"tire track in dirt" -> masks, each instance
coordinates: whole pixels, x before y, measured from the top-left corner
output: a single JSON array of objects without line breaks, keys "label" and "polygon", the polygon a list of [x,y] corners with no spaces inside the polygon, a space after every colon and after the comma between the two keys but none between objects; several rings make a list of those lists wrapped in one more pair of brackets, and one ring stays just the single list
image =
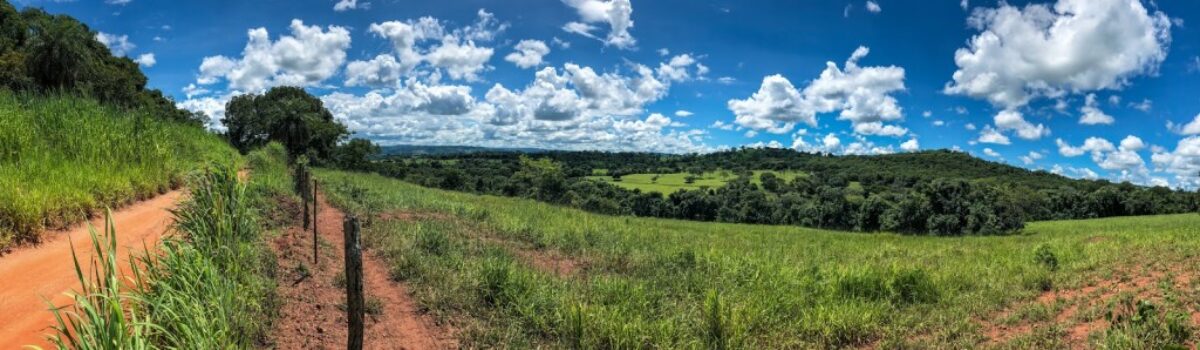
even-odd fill
[{"label": "tire track in dirt", "polygon": [[[281,301],[279,318],[272,333],[272,342],[276,349],[340,349],[345,347],[347,339],[345,304],[344,278],[343,225],[344,213],[327,202],[324,195],[319,193],[317,223],[320,253],[316,266],[312,262],[312,232],[291,226],[271,243],[278,260],[278,294]],[[364,339],[365,349],[410,349],[417,350],[458,348],[451,329],[437,325],[433,319],[419,308],[404,285],[391,281],[387,265],[368,251],[364,251],[364,289],[370,310],[375,303],[379,312],[375,315],[368,314]]]},{"label": "tire track in dirt", "polygon": [[[52,333],[51,327],[57,323],[46,301],[60,307],[71,305],[73,299],[64,293],[80,290],[72,259],[72,243],[86,273],[90,268],[91,259],[94,255],[90,240],[89,225],[94,226],[99,234],[103,234],[105,218],[98,218],[86,223],[78,224],[67,230],[42,233],[45,239],[40,245],[21,248],[0,258],[0,326],[0,348],[19,348],[25,345],[34,345],[49,348],[45,335]],[[128,275],[130,254],[142,255],[145,247],[155,247],[173,223],[173,216],[170,212],[185,195],[184,190],[175,190],[151,199],[131,205],[113,213],[112,217],[117,234],[118,256],[123,275]]]}]

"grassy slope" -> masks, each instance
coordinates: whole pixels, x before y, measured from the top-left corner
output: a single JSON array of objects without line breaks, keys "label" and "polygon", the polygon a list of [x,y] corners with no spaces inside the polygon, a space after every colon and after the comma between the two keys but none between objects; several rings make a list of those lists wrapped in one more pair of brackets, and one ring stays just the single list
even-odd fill
[{"label": "grassy slope", "polygon": [[[613,181],[612,176],[591,176],[587,178],[607,182],[631,190],[639,189],[644,192],[657,192],[668,195],[674,192],[687,189],[714,188],[721,187],[738,177],[729,172],[706,172],[700,178],[691,184],[686,183],[687,173],[653,174],[631,174],[623,176],[620,181]],[[789,182],[794,178],[804,174],[800,172],[779,171],[774,173],[782,179]],[[751,181],[757,184],[761,176],[765,171],[754,171]],[[653,178],[657,176],[657,181]]]},{"label": "grassy slope", "polygon": [[44,228],[59,228],[100,212],[104,207],[113,207],[161,193],[182,183],[183,173],[209,161],[229,164],[238,159],[236,152],[217,137],[199,128],[158,121],[152,116],[127,112],[104,106],[90,100],[71,97],[27,97],[0,90],[0,250],[15,241],[35,239],[35,233]]},{"label": "grassy slope", "polygon": [[[1136,266],[1183,267],[1194,273],[1200,244],[1200,215],[1181,215],[1031,223],[1022,235],[1003,237],[968,237],[948,238],[846,233],[800,228],[602,216],[527,200],[465,194],[429,189],[378,176],[325,171],[318,174],[337,205],[361,215],[406,211],[450,214],[415,216],[415,221],[385,220],[367,228],[366,241],[394,264],[394,276],[407,281],[421,303],[439,317],[459,319],[464,343],[469,346],[657,347],[816,348],[873,344],[884,348],[917,347],[973,348],[985,343],[979,320],[1005,318],[1007,322],[1049,322],[1055,314],[1030,303],[1048,286],[1063,289],[1080,288],[1091,281],[1127,278]],[[566,277],[534,268],[511,247],[529,247],[541,252],[558,252],[586,266],[584,271]],[[1057,347],[1063,332],[1043,323],[1033,332],[1010,339],[1013,347]],[[1100,334],[1097,343],[1164,341],[1159,334],[1144,330]],[[1160,306],[1162,311],[1199,310],[1194,278],[1187,290]],[[1035,250],[1045,245],[1059,260],[1056,272],[1035,260]],[[1103,313],[1092,312],[1080,317],[1103,318]]]}]

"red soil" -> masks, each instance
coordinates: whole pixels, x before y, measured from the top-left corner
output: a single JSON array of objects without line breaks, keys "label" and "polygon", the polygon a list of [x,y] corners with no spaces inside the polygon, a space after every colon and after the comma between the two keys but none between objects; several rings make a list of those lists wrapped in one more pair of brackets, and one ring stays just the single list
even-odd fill
[{"label": "red soil", "polygon": [[[345,280],[337,278],[344,269],[343,234],[342,229],[344,214],[330,205],[323,196],[318,196],[319,212],[317,216],[320,255],[316,266],[312,262],[312,232],[293,226],[274,241],[273,246],[279,262],[279,297],[282,303],[279,318],[272,333],[272,340],[276,349],[339,349],[345,347],[347,339],[345,304],[345,293],[339,283]],[[367,315],[364,346],[370,349],[441,349],[456,348],[452,330],[440,326],[417,306],[404,286],[391,280],[386,263],[364,251],[364,288],[369,304],[372,299],[377,300],[382,312],[375,316]]]},{"label": "red soil", "polygon": [[[1035,303],[1050,307],[1062,299],[1066,305],[1052,317],[1052,323],[1064,327],[1066,334],[1065,341],[1070,348],[1086,348],[1089,334],[1107,329],[1111,322],[1103,317],[1091,320],[1077,320],[1076,315],[1085,308],[1097,306],[1105,306],[1112,302],[1123,292],[1133,293],[1139,299],[1156,301],[1162,298],[1161,292],[1155,284],[1165,279],[1167,274],[1162,267],[1143,268],[1133,269],[1127,278],[1116,277],[1097,281],[1091,285],[1073,289],[1059,289],[1043,293],[1034,300],[1026,303],[1019,303],[985,320],[980,320],[983,335],[986,340],[985,345],[990,347],[1005,343],[1017,337],[1030,334],[1037,328],[1046,325],[1026,322],[1020,322],[1014,325],[1005,325],[998,321],[1007,318],[1021,307]],[[1165,265],[1165,270],[1175,275],[1171,281],[1176,289],[1185,291],[1194,275],[1195,271],[1184,267],[1187,263]],[[1200,312],[1191,312],[1193,325],[1200,325]]]},{"label": "red soil", "polygon": [[[25,345],[34,345],[46,348],[51,346],[44,336],[53,332],[51,328],[56,322],[46,300],[58,307],[70,305],[73,299],[65,294],[80,289],[72,261],[72,241],[76,253],[83,262],[83,268],[87,271],[94,253],[91,244],[88,224],[79,224],[68,230],[44,233],[44,241],[40,245],[20,249],[0,258],[0,328],[0,348],[19,348]],[[118,256],[123,275],[128,275],[130,254],[142,255],[145,247],[155,247],[172,223],[173,217],[169,211],[176,206],[184,191],[176,190],[146,201],[140,202],[114,212],[112,217],[117,234]],[[104,218],[99,218],[89,222],[102,235],[104,228]]]}]

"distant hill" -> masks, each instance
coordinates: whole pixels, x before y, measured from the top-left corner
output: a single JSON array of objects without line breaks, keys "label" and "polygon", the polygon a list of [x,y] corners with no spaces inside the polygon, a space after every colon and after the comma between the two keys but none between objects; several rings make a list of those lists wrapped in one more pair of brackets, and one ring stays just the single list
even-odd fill
[{"label": "distant hill", "polygon": [[[1200,209],[1200,194],[1160,187],[1149,188],[1129,183],[1115,184],[1109,181],[1073,179],[1045,171],[1032,170],[977,158],[960,151],[938,150],[886,155],[838,155],[807,153],[789,149],[742,148],[703,154],[618,153],[593,151],[544,151],[524,160],[525,152],[487,152],[393,157],[390,161],[378,162],[379,172],[427,186],[489,194],[536,198],[603,213],[748,223],[798,224],[803,226],[871,231],[879,229],[918,233],[944,234],[1009,232],[1020,226],[1018,221],[1183,213]],[[706,191],[678,191],[663,199],[664,187],[683,175],[715,172],[739,175],[773,171],[771,180],[725,181],[723,186]],[[659,187],[641,192],[621,188],[625,177]],[[797,172],[807,175],[779,181],[780,175]],[[597,172],[611,179],[596,178]]]},{"label": "distant hill", "polygon": [[514,164],[520,155],[534,153],[563,163],[569,168],[574,168],[576,176],[590,175],[595,168],[625,174],[685,172],[692,169],[711,170],[797,170],[822,176],[833,176],[852,181],[864,181],[869,183],[910,184],[931,179],[957,179],[1025,187],[1033,190],[1056,189],[1064,186],[1089,191],[1111,183],[1106,180],[1092,180],[1074,179],[1041,170],[1033,170],[978,158],[964,152],[949,150],[936,150],[880,155],[838,155],[807,153],[789,149],[743,148],[705,154],[674,154],[586,151],[561,151],[538,149],[472,147],[468,146],[409,146],[385,146],[383,156],[421,156],[449,159],[473,158],[505,159]]},{"label": "distant hill", "polygon": [[469,146],[438,146],[416,145],[394,145],[381,147],[381,156],[404,156],[427,155],[437,156],[440,155],[455,155],[485,153],[543,153],[550,152],[549,150],[530,148],[496,148]]}]

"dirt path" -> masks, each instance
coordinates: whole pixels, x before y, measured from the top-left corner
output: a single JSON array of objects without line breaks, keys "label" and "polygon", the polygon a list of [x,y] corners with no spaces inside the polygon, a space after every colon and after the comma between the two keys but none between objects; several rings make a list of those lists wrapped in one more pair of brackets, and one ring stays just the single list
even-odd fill
[{"label": "dirt path", "polygon": [[[340,349],[345,347],[347,334],[346,328],[344,281],[344,263],[342,227],[344,213],[331,206],[321,194],[318,201],[320,211],[317,216],[319,239],[319,261],[314,265],[312,261],[312,232],[293,227],[272,242],[279,262],[279,297],[282,303],[279,318],[272,333],[276,349]],[[417,306],[404,286],[391,280],[385,263],[367,251],[364,255],[364,287],[368,303],[368,312],[364,344],[367,349],[448,349],[457,347],[451,331],[444,327],[440,327]]]},{"label": "dirt path", "polygon": [[[50,347],[44,336],[52,331],[49,327],[55,324],[54,315],[48,310],[47,299],[56,306],[69,305],[73,299],[63,294],[80,288],[72,263],[71,244],[73,240],[76,253],[82,259],[88,259],[92,254],[88,224],[80,224],[70,229],[46,234],[46,241],[39,245],[21,249],[0,258],[0,340],[0,348],[13,349],[26,345]],[[172,223],[172,216],[168,209],[174,208],[184,195],[183,190],[176,190],[113,212],[114,225],[118,233],[118,254],[121,266],[128,267],[130,253],[140,254],[144,247],[154,247]],[[103,233],[104,219],[100,218],[91,221],[98,231]]]}]

